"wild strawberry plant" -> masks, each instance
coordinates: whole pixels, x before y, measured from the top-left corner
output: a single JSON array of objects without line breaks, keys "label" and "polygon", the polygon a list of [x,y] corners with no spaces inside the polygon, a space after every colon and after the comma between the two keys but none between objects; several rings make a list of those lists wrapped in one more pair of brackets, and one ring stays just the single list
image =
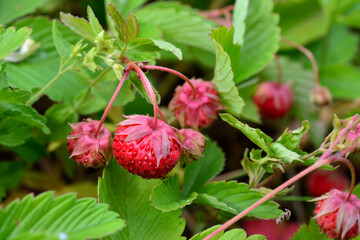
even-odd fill
[{"label": "wild strawberry plant", "polygon": [[[198,239],[289,239],[347,239],[359,236],[359,190],[355,176],[358,165],[360,117],[357,113],[360,86],[356,55],[359,37],[353,30],[358,28],[358,1],[300,1],[240,0],[230,3],[219,1],[206,3],[194,2],[192,6],[178,1],[159,2],[107,0],[91,4],[82,18],[67,12],[61,4],[43,0],[0,2],[0,94],[0,139],[2,158],[0,165],[0,239]],[[255,220],[268,231],[253,232],[250,220]],[[306,191],[293,184],[307,180]],[[311,199],[308,194],[316,198],[317,206],[304,202]],[[340,163],[343,170],[335,169]]]}]

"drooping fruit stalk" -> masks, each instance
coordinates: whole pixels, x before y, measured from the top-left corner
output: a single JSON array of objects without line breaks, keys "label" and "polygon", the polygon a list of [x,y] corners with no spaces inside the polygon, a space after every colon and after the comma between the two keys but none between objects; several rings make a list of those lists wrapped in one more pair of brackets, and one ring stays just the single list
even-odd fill
[{"label": "drooping fruit stalk", "polygon": [[319,69],[315,58],[311,51],[305,47],[284,37],[281,37],[281,41],[297,49],[301,52],[308,58],[311,63],[313,70],[314,76],[315,88],[312,92],[310,97],[313,103],[319,106],[323,106],[328,105],[331,101],[332,98],[330,93],[328,89],[320,84],[319,75]]},{"label": "drooping fruit stalk", "polygon": [[179,72],[175,70],[168,68],[160,66],[148,65],[144,65],[142,68],[150,70],[159,70],[168,72],[176,75],[183,79],[185,82],[189,84],[193,92],[193,98],[195,98],[196,94],[195,88],[191,82],[186,76]]},{"label": "drooping fruit stalk", "polygon": [[95,138],[96,138],[102,125],[103,125],[105,119],[108,113],[109,112],[112,105],[115,100],[115,99],[119,92],[124,82],[128,76],[130,71],[130,69],[126,69],[124,73],[122,78],[119,83],[110,101],[104,112],[100,121],[100,123],[95,133]]}]

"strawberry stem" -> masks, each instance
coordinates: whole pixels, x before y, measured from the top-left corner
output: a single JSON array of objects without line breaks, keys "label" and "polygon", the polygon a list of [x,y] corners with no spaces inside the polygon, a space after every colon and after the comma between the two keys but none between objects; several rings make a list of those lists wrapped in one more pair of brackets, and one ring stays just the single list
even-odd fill
[{"label": "strawberry stem", "polygon": [[288,180],[273,190],[258,201],[230,220],[224,224],[204,239],[205,240],[210,240],[219,233],[223,231],[246,215],[247,214],[266,201],[270,199],[282,190],[295,182],[311,172],[321,167],[345,156],[345,154],[351,151],[357,147],[356,145],[343,150],[331,156],[330,156],[333,152],[333,150],[346,133],[350,129],[355,126],[359,120],[359,115],[356,114],[349,122],[346,127],[341,130],[335,140],[322,156],[319,159],[316,163],[309,167],[304,170]]},{"label": "strawberry stem", "polygon": [[316,85],[319,86],[320,86],[319,75],[319,71],[317,63],[315,58],[311,51],[309,50],[305,47],[297,43],[283,37],[281,37],[281,41],[297,49],[305,55],[307,56],[307,57],[310,61],[313,69],[314,75],[314,80]]},{"label": "strawberry stem", "polygon": [[193,98],[195,98],[195,94],[196,94],[195,88],[191,82],[186,76],[181,73],[177,71],[166,67],[150,65],[144,65],[143,68],[145,69],[152,70],[156,70],[165,71],[176,75],[183,79],[183,80],[189,84],[192,89],[193,93]]},{"label": "strawberry stem", "polygon": [[125,80],[129,74],[130,70],[128,68],[124,73],[124,74],[113,95],[108,105],[103,114],[99,124],[95,132],[95,133],[94,137],[96,138],[106,117],[113,103],[121,88]]},{"label": "strawberry stem", "polygon": [[281,62],[278,55],[276,54],[275,53],[274,58],[276,64],[277,74],[277,81],[280,85],[282,83],[283,75],[282,71],[282,67]]},{"label": "strawberry stem", "polygon": [[129,66],[129,68],[137,73],[139,78],[142,82],[146,90],[146,91],[150,98],[153,104],[154,110],[154,128],[158,127],[157,126],[157,120],[158,116],[157,115],[160,110],[157,105],[155,95],[151,85],[149,81],[140,67],[135,64],[134,62],[130,62],[128,66]]},{"label": "strawberry stem", "polygon": [[335,161],[339,161],[345,163],[349,169],[351,173],[351,183],[349,192],[347,196],[346,200],[347,202],[350,198],[353,192],[355,185],[356,176],[355,174],[355,170],[352,164],[348,159],[344,158],[338,158],[340,159],[336,159]]}]

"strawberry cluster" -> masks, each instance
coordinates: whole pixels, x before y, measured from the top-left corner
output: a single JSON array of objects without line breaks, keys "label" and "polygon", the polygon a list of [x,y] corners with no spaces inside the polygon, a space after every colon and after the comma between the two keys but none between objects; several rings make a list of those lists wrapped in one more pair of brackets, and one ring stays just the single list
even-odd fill
[{"label": "strawberry cluster", "polygon": [[[167,70],[180,76],[187,81],[183,86],[177,88],[170,106],[182,126],[189,126],[196,129],[208,126],[216,119],[219,112],[223,107],[213,83],[200,80],[190,80],[181,74],[163,67],[152,66],[141,63],[135,63],[125,58],[127,65],[123,76],[100,121],[91,121],[72,124],[73,131],[68,135],[68,148],[72,158],[79,163],[87,167],[95,167],[100,166],[107,162],[111,153],[111,133],[102,125],[117,94],[128,76],[130,71],[134,71],[142,82],[154,106],[154,117],[138,115],[125,116],[126,120],[119,123],[112,143],[113,155],[120,165],[131,173],[147,179],[163,177],[174,168],[182,153],[186,159],[194,160],[202,155],[205,148],[205,138],[200,132],[190,129],[183,129],[179,130],[167,124],[166,120],[157,105],[152,87],[144,72],[149,69]],[[158,113],[162,119],[158,119]]]}]

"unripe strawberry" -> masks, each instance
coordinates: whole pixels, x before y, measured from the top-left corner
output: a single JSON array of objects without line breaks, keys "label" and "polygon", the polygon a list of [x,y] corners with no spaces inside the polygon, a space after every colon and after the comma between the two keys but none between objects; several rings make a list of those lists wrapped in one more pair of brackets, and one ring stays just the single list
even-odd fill
[{"label": "unripe strawberry", "polygon": [[348,239],[353,238],[359,235],[359,227],[360,213],[359,215],[360,207],[360,200],[356,196],[352,194],[349,200],[346,200],[348,193],[337,190],[331,190],[328,194],[313,200],[318,202],[314,210],[315,218],[320,228],[329,238],[336,239]]},{"label": "unripe strawberry", "polygon": [[275,82],[262,82],[259,86],[255,94],[253,99],[256,105],[258,106],[261,116],[269,118],[280,118],[286,115],[289,111],[292,105],[293,101],[293,94],[291,88],[286,84],[282,84]]},{"label": "unripe strawberry", "polygon": [[343,191],[347,190],[350,186],[350,179],[344,174],[340,172],[336,171],[330,172],[331,171],[321,170],[319,169],[310,174],[307,180],[307,188],[311,196],[319,197],[319,196],[323,195],[333,189],[337,189],[341,191]]},{"label": "unripe strawberry", "polygon": [[170,126],[161,120],[157,120],[157,124],[155,127],[154,120],[152,117],[138,115],[132,115],[130,116],[126,116],[127,119],[119,123],[113,142],[113,153],[119,164],[133,174],[135,174],[147,179],[154,178],[161,178],[174,168],[180,157],[182,149],[182,143],[178,135],[179,134],[176,129]]},{"label": "unripe strawberry", "polygon": [[203,153],[205,149],[205,138],[200,132],[192,130],[193,129],[181,129],[180,132],[183,137],[184,145],[184,149],[183,147],[185,157],[189,157],[193,160],[195,160],[199,157],[203,156]]},{"label": "unripe strawberry", "polygon": [[314,90],[311,93],[311,97],[310,95],[311,100],[315,105],[320,106],[325,106],[329,104],[332,100],[331,94],[330,94],[329,90],[325,87],[320,86],[316,86]]},{"label": "unripe strawberry", "polygon": [[70,154],[70,158],[73,158],[77,163],[86,167],[97,167],[101,166],[109,160],[111,153],[111,133],[102,125],[96,137],[95,138],[95,133],[99,125],[99,121],[88,119],[87,121],[70,124],[70,125],[73,130],[69,134],[67,138],[67,146]]},{"label": "unripe strawberry", "polygon": [[175,93],[168,107],[174,112],[176,117],[180,123],[181,127],[188,126],[194,128],[202,127],[206,127],[210,125],[217,117],[219,113],[225,107],[223,107],[218,94],[213,83],[208,81],[204,81],[200,79],[192,79],[190,80],[193,85],[195,89],[195,95],[190,85],[186,83],[182,86],[178,86],[175,91]]}]

